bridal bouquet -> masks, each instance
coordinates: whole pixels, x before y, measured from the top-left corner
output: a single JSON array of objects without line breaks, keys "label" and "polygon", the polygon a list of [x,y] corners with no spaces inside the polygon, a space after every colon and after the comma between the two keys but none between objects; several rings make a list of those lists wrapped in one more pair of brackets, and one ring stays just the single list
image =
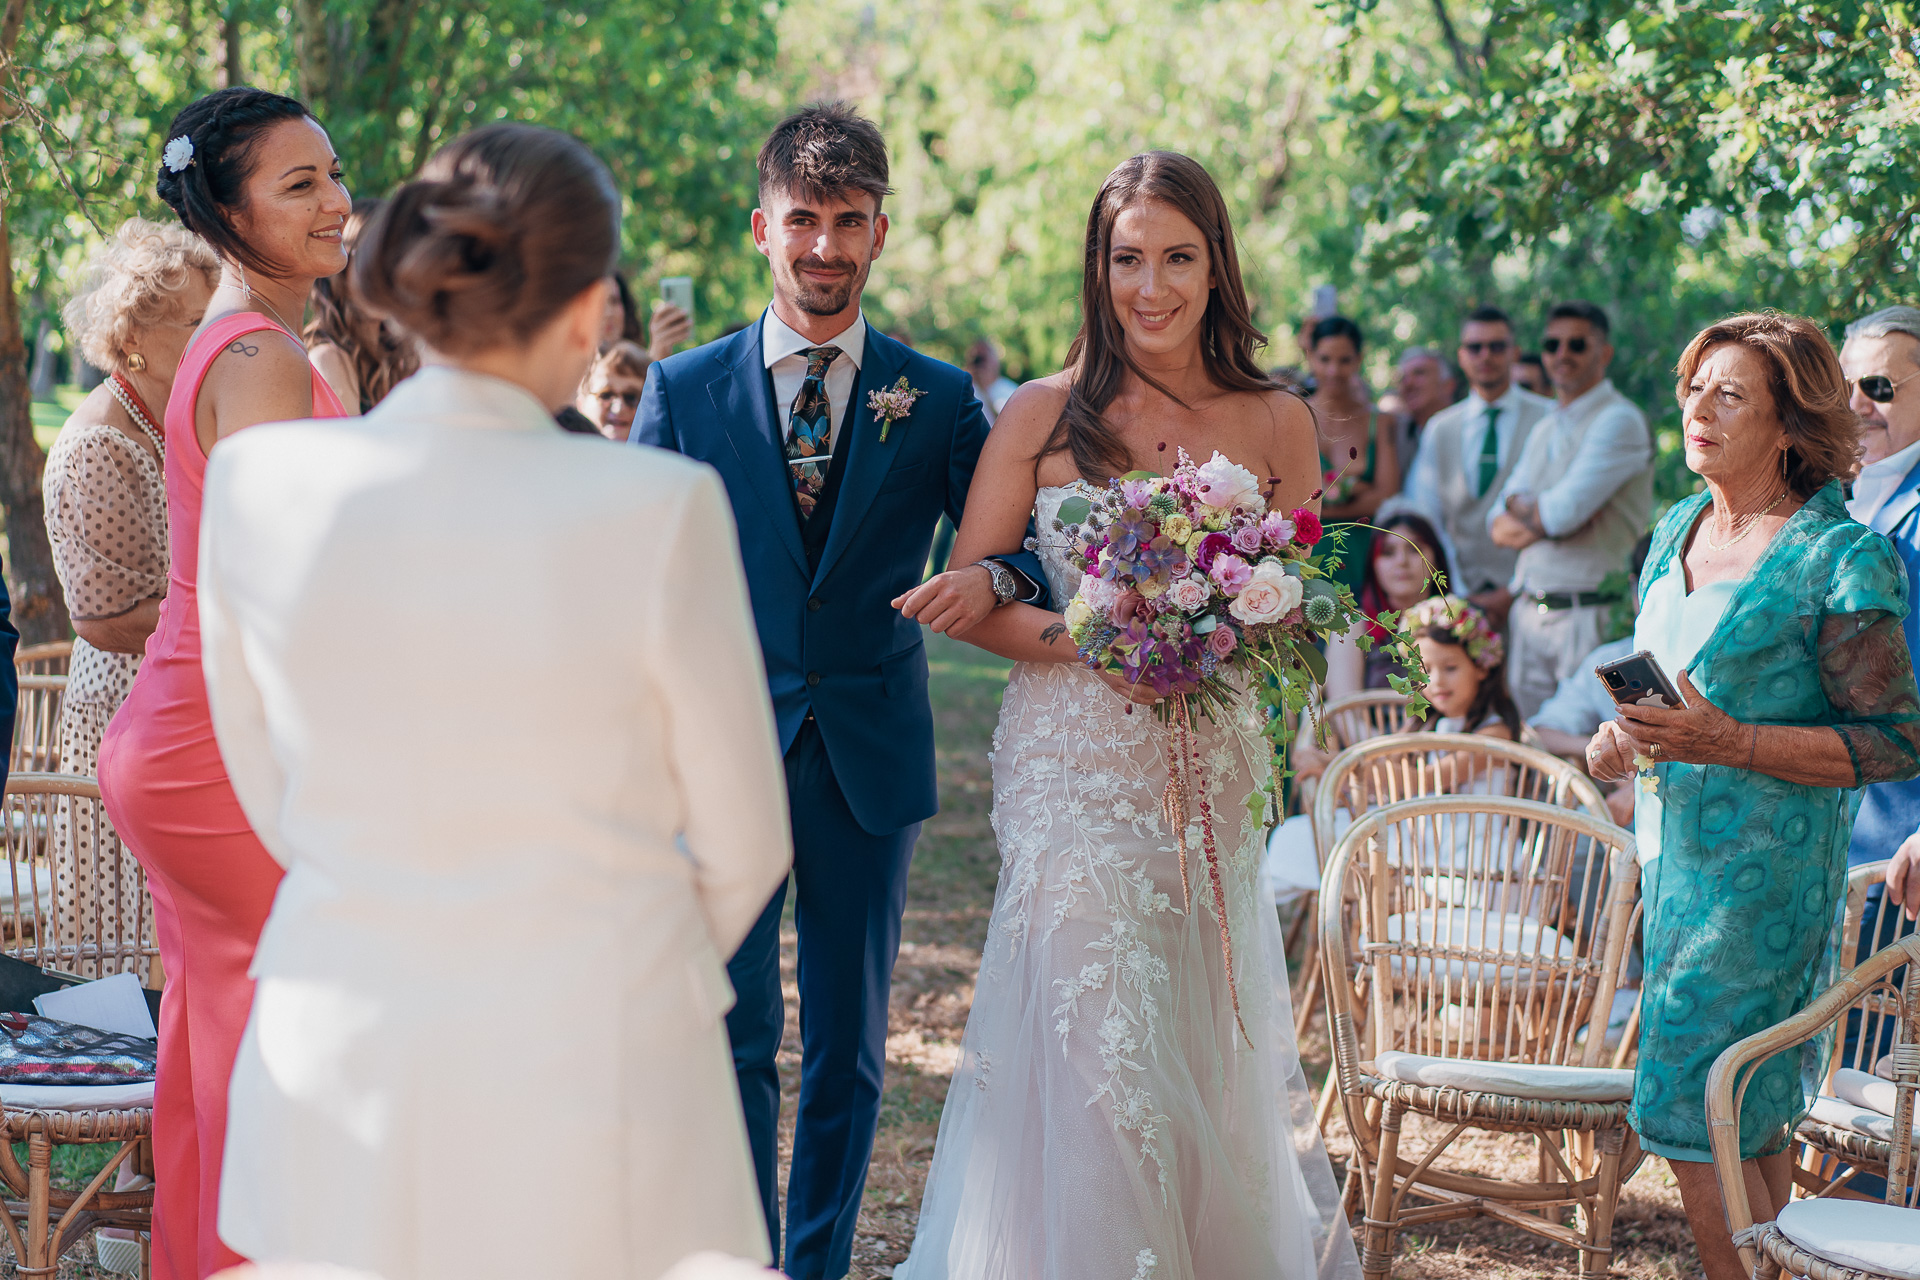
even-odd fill
[{"label": "bridal bouquet", "polygon": [[[1406,671],[1421,672],[1418,652],[1391,611],[1368,619],[1347,588],[1333,579],[1339,536],[1326,539],[1319,517],[1305,508],[1269,512],[1258,477],[1219,453],[1198,465],[1181,449],[1171,476],[1138,471],[1110,482],[1107,489],[1063,502],[1054,524],[1084,573],[1077,593],[1063,621],[1083,660],[1096,671],[1114,672],[1162,696],[1154,710],[1171,725],[1170,776],[1163,804],[1180,856],[1183,891],[1187,891],[1188,830],[1195,801],[1231,984],[1232,960],[1222,883],[1193,717],[1226,711],[1248,688],[1267,712],[1266,735],[1280,745],[1303,708],[1313,715],[1313,693],[1326,678],[1326,660],[1317,644],[1371,620],[1389,633],[1387,644]],[[1425,710],[1413,678],[1393,675],[1393,687]],[[1262,823],[1278,781],[1248,801]],[[1373,645],[1363,628],[1356,642],[1365,650]]]}]

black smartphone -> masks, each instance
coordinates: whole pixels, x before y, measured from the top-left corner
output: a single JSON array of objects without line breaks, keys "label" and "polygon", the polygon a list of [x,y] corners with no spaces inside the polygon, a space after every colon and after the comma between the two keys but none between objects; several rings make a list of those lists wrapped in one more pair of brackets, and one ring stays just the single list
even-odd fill
[{"label": "black smartphone", "polygon": [[1674,708],[1686,706],[1683,699],[1650,652],[1642,650],[1596,667],[1595,672],[1617,704],[1634,704]]}]

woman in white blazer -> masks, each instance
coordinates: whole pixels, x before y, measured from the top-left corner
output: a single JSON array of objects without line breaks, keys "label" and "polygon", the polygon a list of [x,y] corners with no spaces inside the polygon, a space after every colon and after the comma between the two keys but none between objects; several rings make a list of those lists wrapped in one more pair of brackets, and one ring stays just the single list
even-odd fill
[{"label": "woman in white blazer", "polygon": [[571,137],[504,123],[477,130],[443,150],[371,223],[354,256],[355,289],[425,344],[431,362],[366,417],[260,426],[220,444],[208,468],[200,555],[204,661],[218,743],[250,822],[287,873],[256,953],[256,997],[233,1079],[219,1227],[229,1245],[254,1260],[333,1263],[397,1280],[658,1276],[701,1249],[770,1258],[722,1020],[732,998],[723,966],[791,863],[783,777],[729,509],[713,473],[674,455],[560,433],[552,421],[593,356],[618,239],[618,203],[605,169]]}]

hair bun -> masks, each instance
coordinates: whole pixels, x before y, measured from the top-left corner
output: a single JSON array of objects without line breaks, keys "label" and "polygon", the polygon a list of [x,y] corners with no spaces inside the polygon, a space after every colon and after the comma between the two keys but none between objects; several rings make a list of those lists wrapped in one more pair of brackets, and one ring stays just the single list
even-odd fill
[{"label": "hair bun", "polygon": [[414,181],[403,185],[369,223],[352,258],[353,286],[369,308],[388,317],[439,352],[458,355],[525,340],[614,265],[618,243],[618,202],[605,169],[580,142],[564,134],[527,125],[495,124],[465,135],[437,153]]}]

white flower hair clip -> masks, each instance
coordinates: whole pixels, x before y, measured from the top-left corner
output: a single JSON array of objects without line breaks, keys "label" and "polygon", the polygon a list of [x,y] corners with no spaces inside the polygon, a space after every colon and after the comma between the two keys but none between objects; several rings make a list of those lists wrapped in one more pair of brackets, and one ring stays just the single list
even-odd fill
[{"label": "white flower hair clip", "polygon": [[162,157],[164,165],[170,172],[180,173],[191,165],[195,152],[191,137],[183,134],[175,137],[166,144]]}]

